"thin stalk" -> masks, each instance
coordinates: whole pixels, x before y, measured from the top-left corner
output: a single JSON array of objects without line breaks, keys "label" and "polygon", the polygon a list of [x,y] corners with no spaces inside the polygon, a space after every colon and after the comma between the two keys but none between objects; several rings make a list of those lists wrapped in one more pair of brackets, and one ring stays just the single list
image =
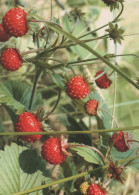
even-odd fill
[{"label": "thin stalk", "polygon": [[139,143],[139,141],[135,140],[127,140],[127,142],[134,142]]},{"label": "thin stalk", "polygon": [[[99,60],[99,58],[93,58],[89,59],[83,60],[71,62],[65,63],[67,62],[65,62],[58,64],[57,64],[52,67],[53,69],[58,68],[59,68],[64,65],[66,64],[67,66],[70,65],[78,64],[86,62]],[[125,54],[121,55],[114,55],[107,57],[108,59],[111,58],[119,57],[124,56],[134,56],[139,58],[139,56],[138,56],[134,54]]]},{"label": "thin stalk", "polygon": [[101,110],[109,115],[114,121],[117,127],[118,129],[119,127],[118,123],[116,119],[112,114],[105,110],[101,108],[99,109]]},{"label": "thin stalk", "polygon": [[131,161],[135,160],[139,158],[139,153],[138,155],[124,159],[120,161],[118,161],[118,164],[122,164],[121,165],[130,161]]},{"label": "thin stalk", "polygon": [[75,144],[67,144],[69,145],[65,146],[65,150],[66,148],[77,147],[84,147],[89,148],[93,150],[101,156],[104,162],[105,162],[106,159],[105,158],[103,154],[96,148],[92,146],[85,145]]},{"label": "thin stalk", "polygon": [[42,71],[41,69],[40,69],[36,71],[36,73],[33,85],[31,96],[30,101],[28,109],[29,107],[29,111],[30,110],[32,106],[34,96],[36,87],[37,85],[38,80]]},{"label": "thin stalk", "polygon": [[92,130],[76,131],[53,131],[49,132],[51,131],[47,132],[0,132],[0,136],[7,136],[11,135],[15,136],[26,135],[51,135],[66,134],[84,134],[99,133],[115,132],[122,131],[137,130],[139,130],[139,126],[134,126],[130,127],[123,127],[111,129],[106,129],[96,130]]},{"label": "thin stalk", "polygon": [[[83,35],[77,38],[79,38],[80,39],[90,34],[92,34],[101,29],[109,25],[109,23],[106,24],[98,28]],[[121,3],[121,10],[119,14],[111,23],[117,22],[116,21],[121,15],[124,9],[123,3]]]},{"label": "thin stalk", "polygon": [[104,57],[102,56],[97,52],[82,41],[81,41],[67,32],[60,28],[59,26],[55,25],[54,24],[49,22],[48,24],[46,21],[45,21],[49,27],[57,32],[62,34],[67,37],[71,40],[87,50],[93,54],[100,59],[110,67],[117,72],[125,79],[129,82],[135,87],[138,89],[139,89],[139,85],[136,83],[128,76],[122,71],[117,67],[110,62]]},{"label": "thin stalk", "polygon": [[45,118],[45,120],[48,119],[48,115],[49,116],[54,112],[57,107],[60,100],[61,94],[61,89],[59,88],[58,94],[58,98],[54,106],[50,112],[49,112]]},{"label": "thin stalk", "polygon": [[62,179],[51,182],[50,183],[35,187],[31,189],[19,192],[12,194],[13,195],[22,195],[26,194],[40,190],[53,186],[57,184],[65,183],[66,182],[82,177],[88,175],[88,174],[97,172],[103,169],[106,169],[106,166],[102,166],[104,167],[100,167],[90,171],[81,173],[76,175],[72,176]]}]

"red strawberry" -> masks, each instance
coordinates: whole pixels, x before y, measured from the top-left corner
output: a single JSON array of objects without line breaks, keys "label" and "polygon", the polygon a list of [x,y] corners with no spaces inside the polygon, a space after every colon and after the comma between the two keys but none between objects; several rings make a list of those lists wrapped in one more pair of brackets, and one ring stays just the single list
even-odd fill
[{"label": "red strawberry", "polygon": [[7,34],[6,33],[3,28],[2,24],[0,24],[0,42],[5,42],[9,40],[10,36]]},{"label": "red strawberry", "polygon": [[[104,73],[102,76],[95,80],[96,83],[98,87],[106,89],[107,88],[112,84],[112,81],[108,78],[106,74]],[[96,73],[95,77],[99,76],[102,72],[103,74],[103,70],[100,70]]]},{"label": "red strawberry", "polygon": [[13,8],[6,12],[5,16],[3,17],[2,24],[5,31],[8,35],[15,37],[20,37],[26,34],[28,31],[27,18],[26,20],[27,15],[25,11],[19,7],[15,7],[17,8]]},{"label": "red strawberry", "polygon": [[89,91],[89,87],[85,80],[82,76],[75,76],[71,78],[68,82],[66,86],[66,91],[69,96],[74,99],[78,99],[79,100],[86,97],[89,93],[90,89]]},{"label": "red strawberry", "polygon": [[85,110],[88,115],[93,116],[97,115],[98,101],[94,99],[90,99],[90,101],[89,99],[85,105]]},{"label": "red strawberry", "polygon": [[106,195],[106,193],[102,190],[100,186],[96,184],[91,184],[88,189],[87,191],[87,195]]},{"label": "red strawberry", "polygon": [[0,60],[1,63],[4,68],[10,71],[14,71],[18,70],[21,66],[23,61],[22,62],[22,58],[18,50],[14,48],[8,48],[4,50],[1,55]]},{"label": "red strawberry", "polygon": [[[19,117],[16,123],[15,127],[17,132],[41,132],[44,130],[41,127],[41,125],[39,119],[33,114],[29,112],[23,112]],[[27,135],[23,136],[21,136],[19,137],[25,141],[32,142],[34,142],[38,140],[43,136],[41,135]]]},{"label": "red strawberry", "polygon": [[130,148],[133,144],[132,141],[129,140],[132,140],[132,135],[130,135],[130,134],[126,132],[120,131],[120,133],[116,134],[118,133],[114,133],[112,136],[111,141],[113,142],[114,140],[114,145],[117,150],[121,152],[125,152],[130,149]]},{"label": "red strawberry", "polygon": [[54,137],[50,137],[52,138],[47,139],[42,146],[42,150],[41,153],[43,158],[48,162],[52,164],[60,164],[66,160],[67,156],[63,151],[62,149],[63,149],[62,147],[60,138]]}]

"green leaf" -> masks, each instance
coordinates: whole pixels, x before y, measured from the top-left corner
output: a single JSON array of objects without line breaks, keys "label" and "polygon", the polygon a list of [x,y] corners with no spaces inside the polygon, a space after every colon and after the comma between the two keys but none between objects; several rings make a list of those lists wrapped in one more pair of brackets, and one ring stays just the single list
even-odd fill
[{"label": "green leaf", "polygon": [[[29,104],[32,91],[32,87],[28,85],[25,83],[15,81],[11,80],[9,80],[5,82],[5,84],[7,88],[13,97],[13,98],[19,102],[27,109],[28,109]],[[42,94],[36,93],[35,94],[33,100],[32,107],[31,111],[37,110],[43,103],[43,101],[41,95]]]},{"label": "green leaf", "polygon": [[[45,182],[47,183],[50,182],[49,175],[50,177],[50,173],[49,171],[45,169],[45,162],[40,158],[42,157],[38,156],[35,150],[31,150],[29,149],[25,146],[20,146],[15,143],[12,143],[11,146],[6,146],[4,150],[5,151],[0,151],[0,195],[10,195],[14,193],[26,190],[40,185]],[[32,193],[32,195],[38,195],[38,194],[42,195],[42,191],[40,191]]]},{"label": "green leaf", "polygon": [[22,113],[24,109],[24,105],[20,104],[12,95],[9,90],[8,90],[4,84],[4,83],[1,82],[0,85],[0,103],[4,103],[9,106],[12,106],[13,109],[16,110],[17,115],[18,114]]},{"label": "green leaf", "polygon": [[65,82],[64,84],[63,79],[59,74],[53,73],[51,75],[54,82],[57,86],[63,89],[65,86]]},{"label": "green leaf", "polygon": [[76,151],[78,155],[82,156],[86,161],[91,163],[103,165],[103,162],[99,156],[95,151],[94,153],[94,150],[89,148],[77,146],[78,147],[72,147],[69,149]]}]

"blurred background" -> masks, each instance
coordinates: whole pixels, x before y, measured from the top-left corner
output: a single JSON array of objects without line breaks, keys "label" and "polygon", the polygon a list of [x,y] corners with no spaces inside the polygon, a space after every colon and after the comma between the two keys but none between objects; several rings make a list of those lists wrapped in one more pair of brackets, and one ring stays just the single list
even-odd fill
[{"label": "blurred background", "polygon": [[[0,0],[0,23],[2,18],[2,17],[8,9],[17,5],[23,6],[27,11],[33,8],[38,11],[38,15],[47,20],[51,20],[51,15],[56,18],[59,18],[62,26],[64,26],[65,30],[70,31],[75,26],[75,22],[71,20],[71,23],[67,22],[66,14],[76,7],[80,9],[84,13],[83,20],[79,22],[73,33],[77,37],[85,33],[87,29],[92,30],[105,24],[113,19],[119,12],[118,10],[110,12],[109,8],[100,0],[52,0],[52,11],[51,8],[51,1],[49,0]],[[118,75],[116,74],[111,77],[117,82],[108,90],[98,91],[111,111],[115,110],[115,116],[120,126],[135,126],[139,124],[139,91]],[[139,0],[125,0],[124,5],[124,10],[121,19],[120,26],[125,27],[124,39],[121,45],[117,44],[116,49],[112,40],[104,40],[106,41],[99,40],[95,42],[87,43],[103,55],[108,53],[121,55],[126,54],[135,54],[139,56]],[[124,195],[139,195],[139,173],[130,168],[127,172],[126,180],[124,185],[119,184],[111,190],[113,194]],[[138,70],[139,62],[139,58],[132,56],[125,56],[114,59],[113,61],[115,64],[115,60],[119,65],[120,69],[130,76],[134,81],[139,82],[139,74]],[[5,81],[9,78],[12,80],[18,79],[19,81],[23,81],[31,86],[33,77],[33,68],[28,69],[28,65],[25,63],[20,70],[15,73],[8,72],[0,68],[0,77]],[[72,52],[62,49],[57,51],[54,55],[55,58],[66,62],[74,59],[74,61],[78,59],[87,59],[92,57],[89,53],[80,47],[71,47]],[[13,38],[6,43],[0,43],[0,50],[6,46],[15,46],[23,52],[28,50],[30,48],[34,48],[32,37],[27,34],[25,37],[16,39]],[[45,85],[44,86],[44,81],[48,84],[49,82],[47,78],[39,82],[38,92],[42,92],[43,98],[47,98],[47,104],[44,105],[46,110],[49,109],[49,105],[52,105],[56,98],[54,95],[49,95]],[[3,107],[0,108],[0,122],[1,132],[3,128],[9,129],[7,130],[11,132],[13,128],[12,123],[7,113]],[[92,80],[98,67],[103,67],[105,66],[101,61],[100,63],[90,64],[89,68],[84,63],[84,73],[88,75]],[[106,33],[105,29],[98,31],[97,37]],[[96,128],[96,120],[92,118],[91,125]],[[139,139],[139,134],[136,130],[134,133],[136,139]],[[84,116],[83,119],[86,124],[88,123],[88,117]],[[75,67],[75,70],[80,72],[83,69]],[[67,105],[69,99],[62,103]],[[86,38],[89,38],[97,35],[91,35]],[[113,104],[115,96],[117,101]],[[64,94],[62,98],[66,98]],[[62,127],[65,131],[65,126]],[[51,91],[55,93],[54,89]]]}]

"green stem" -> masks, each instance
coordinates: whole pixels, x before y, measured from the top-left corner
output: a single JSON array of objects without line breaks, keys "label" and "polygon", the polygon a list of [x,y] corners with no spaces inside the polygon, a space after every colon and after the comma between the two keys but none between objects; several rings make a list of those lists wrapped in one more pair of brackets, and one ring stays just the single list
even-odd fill
[{"label": "green stem", "polygon": [[52,109],[47,115],[45,118],[45,120],[48,119],[48,115],[49,116],[54,112],[57,107],[60,100],[61,93],[61,89],[59,88],[58,94],[58,98],[56,102],[56,103]]},{"label": "green stem", "polygon": [[32,105],[35,92],[35,91],[39,77],[42,71],[41,69],[40,69],[36,71],[36,75],[34,81],[31,95],[29,106],[29,110],[31,110]]},{"label": "green stem", "polygon": [[130,161],[131,161],[135,160],[139,158],[139,153],[138,155],[124,159],[120,161],[118,161],[118,164],[122,164],[121,165]]},{"label": "green stem", "polygon": [[50,183],[35,187],[31,189],[19,192],[12,194],[13,195],[22,195],[26,194],[40,190],[53,186],[57,184],[65,183],[66,182],[82,177],[88,175],[88,174],[98,172],[99,170],[106,169],[106,166],[102,166],[104,167],[100,167],[90,171],[89,172],[85,172],[72,176],[62,179],[51,182]]},{"label": "green stem", "polygon": [[139,85],[136,83],[129,77],[117,67],[110,62],[104,57],[102,56],[97,52],[82,41],[81,41],[67,32],[62,29],[58,26],[53,23],[52,23],[45,21],[49,27],[57,32],[62,34],[67,37],[74,42],[78,44],[82,47],[84,48],[93,54],[100,59],[110,67],[117,72],[125,79],[138,89],[139,89]]},{"label": "green stem", "polygon": [[[92,58],[90,59],[77,61],[71,62],[67,62],[69,63],[64,62],[59,64],[57,64],[52,67],[53,69],[57,68],[61,68],[60,67],[65,65],[66,63],[67,66],[70,65],[78,64],[86,62],[99,60],[99,58]],[[112,58],[124,56],[134,56],[139,58],[139,56],[138,56],[134,54],[129,54],[115,55],[112,54],[111,56],[107,57],[107,59]]]},{"label": "green stem", "polygon": [[0,136],[6,136],[11,135],[15,136],[26,135],[50,135],[65,134],[84,134],[99,133],[115,132],[122,131],[135,130],[139,130],[139,126],[134,126],[130,127],[125,127],[110,129],[93,130],[77,131],[53,131],[49,132],[51,131],[47,132],[0,132]]},{"label": "green stem", "polygon": [[[79,37],[79,39],[84,37],[90,34],[92,34],[101,29],[109,25],[109,23],[106,24],[98,28],[83,35]],[[124,9],[123,3],[121,3],[121,10],[119,14],[111,23],[117,22],[116,21],[121,15]]]}]

